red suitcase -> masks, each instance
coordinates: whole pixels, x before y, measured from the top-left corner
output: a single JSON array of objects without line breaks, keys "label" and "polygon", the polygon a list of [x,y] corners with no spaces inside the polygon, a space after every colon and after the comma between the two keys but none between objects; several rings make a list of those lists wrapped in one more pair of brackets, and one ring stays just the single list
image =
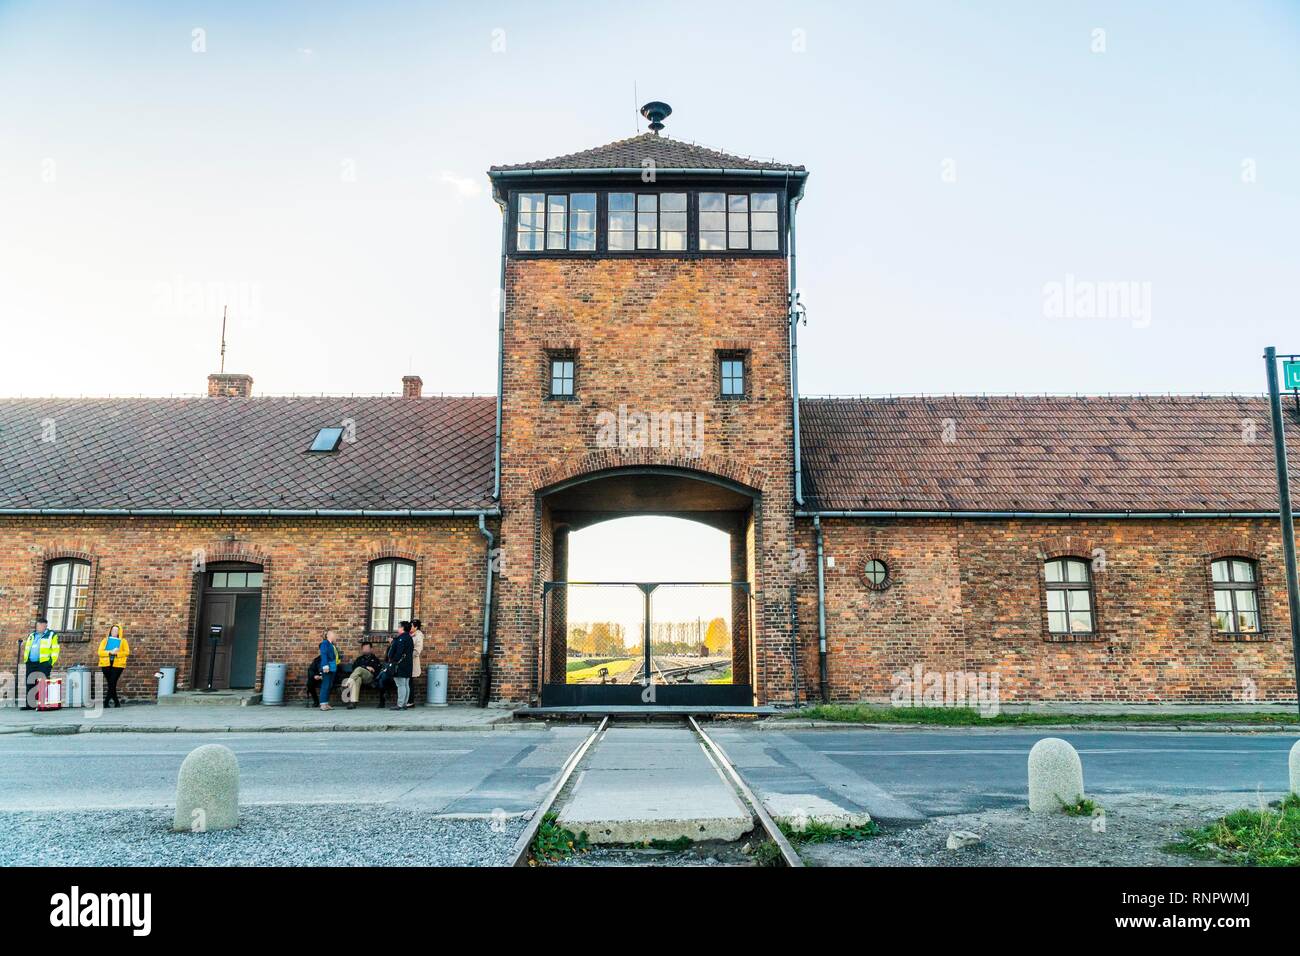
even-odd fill
[{"label": "red suitcase", "polygon": [[37,682],[37,710],[43,711],[60,709],[62,705],[62,679],[45,679]]}]

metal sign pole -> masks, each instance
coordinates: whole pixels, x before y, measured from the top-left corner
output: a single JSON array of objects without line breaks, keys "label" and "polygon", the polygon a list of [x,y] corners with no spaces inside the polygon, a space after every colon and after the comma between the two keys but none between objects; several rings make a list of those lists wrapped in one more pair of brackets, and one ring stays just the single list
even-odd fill
[{"label": "metal sign pole", "polygon": [[1293,669],[1297,689],[1298,707],[1300,707],[1300,583],[1297,578],[1294,526],[1289,484],[1289,472],[1278,378],[1276,349],[1270,345],[1264,353],[1266,364],[1279,499],[1279,505],[1287,584],[1289,613],[1293,653]]}]

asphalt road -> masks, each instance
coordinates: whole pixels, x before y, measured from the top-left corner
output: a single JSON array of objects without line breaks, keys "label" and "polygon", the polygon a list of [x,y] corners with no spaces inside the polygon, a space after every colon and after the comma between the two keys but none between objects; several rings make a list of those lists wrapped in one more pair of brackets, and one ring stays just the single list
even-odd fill
[{"label": "asphalt road", "polygon": [[853,731],[793,731],[780,734],[909,804],[927,816],[1023,804],[1027,799],[1027,756],[1032,745],[1042,737],[1055,736],[1068,740],[1081,754],[1086,792],[1093,794],[1149,792],[1172,796],[1191,794],[1285,792],[1288,787],[1288,754],[1296,738],[1281,734],[984,731]]},{"label": "asphalt road", "polygon": [[241,773],[241,802],[248,804],[303,803],[390,803],[448,815],[489,816],[499,809],[511,815],[535,808],[570,752],[590,730],[577,727],[535,731],[483,732],[172,734],[83,734],[59,737],[16,735],[0,736],[0,806],[8,810],[79,810],[174,806],[177,773],[185,755],[198,746],[221,742],[237,754]]}]

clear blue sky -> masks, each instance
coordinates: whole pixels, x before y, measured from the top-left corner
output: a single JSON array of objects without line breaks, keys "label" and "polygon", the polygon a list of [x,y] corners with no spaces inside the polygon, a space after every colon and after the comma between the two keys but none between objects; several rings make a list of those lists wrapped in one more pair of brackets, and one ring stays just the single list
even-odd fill
[{"label": "clear blue sky", "polygon": [[[800,279],[811,321],[800,337],[804,393],[1259,391],[1264,344],[1300,351],[1300,2],[1279,0],[1229,3],[989,2],[542,4],[0,2],[0,394],[162,394],[199,391],[216,364],[220,301],[233,305],[227,368],[254,374],[259,393],[394,391],[407,370],[421,372],[430,391],[491,393],[495,388],[495,301],[499,216],[486,191],[485,168],[602,144],[638,130],[637,99],[672,103],[668,134],[737,152],[805,163],[812,173],[800,217]],[[1044,286],[1067,279],[1150,283],[1150,322],[1045,316]],[[199,28],[207,52],[192,51]]]}]

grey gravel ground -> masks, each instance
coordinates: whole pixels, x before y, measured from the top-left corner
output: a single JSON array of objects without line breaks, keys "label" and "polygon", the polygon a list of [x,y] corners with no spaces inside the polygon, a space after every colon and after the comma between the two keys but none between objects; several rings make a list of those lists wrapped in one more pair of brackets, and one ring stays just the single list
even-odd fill
[{"label": "grey gravel ground", "polygon": [[[154,809],[88,811],[60,816],[59,829],[52,835],[50,816],[29,812],[0,813],[0,865],[153,866],[507,866],[511,847],[525,824],[522,819],[508,819],[497,825],[488,820],[452,820],[406,808],[360,804],[293,805],[258,805],[241,808],[241,824],[237,829],[198,834],[171,832],[172,812]],[[357,833],[369,834],[365,839],[353,840]]]},{"label": "grey gravel ground", "polygon": [[[1203,825],[1235,809],[1265,805],[1281,793],[1167,797],[1150,794],[1105,795],[1097,799],[1104,812],[1104,828],[1097,820],[1057,814],[1033,815],[1026,807],[1000,808],[931,818],[923,824],[907,826],[885,823],[883,834],[867,840],[813,845],[801,848],[801,854],[808,865],[833,866],[1195,866],[1216,865],[1165,852],[1164,846],[1179,839],[1184,829]],[[946,839],[953,830],[971,830],[983,838],[982,844],[959,850],[946,850]]]}]

